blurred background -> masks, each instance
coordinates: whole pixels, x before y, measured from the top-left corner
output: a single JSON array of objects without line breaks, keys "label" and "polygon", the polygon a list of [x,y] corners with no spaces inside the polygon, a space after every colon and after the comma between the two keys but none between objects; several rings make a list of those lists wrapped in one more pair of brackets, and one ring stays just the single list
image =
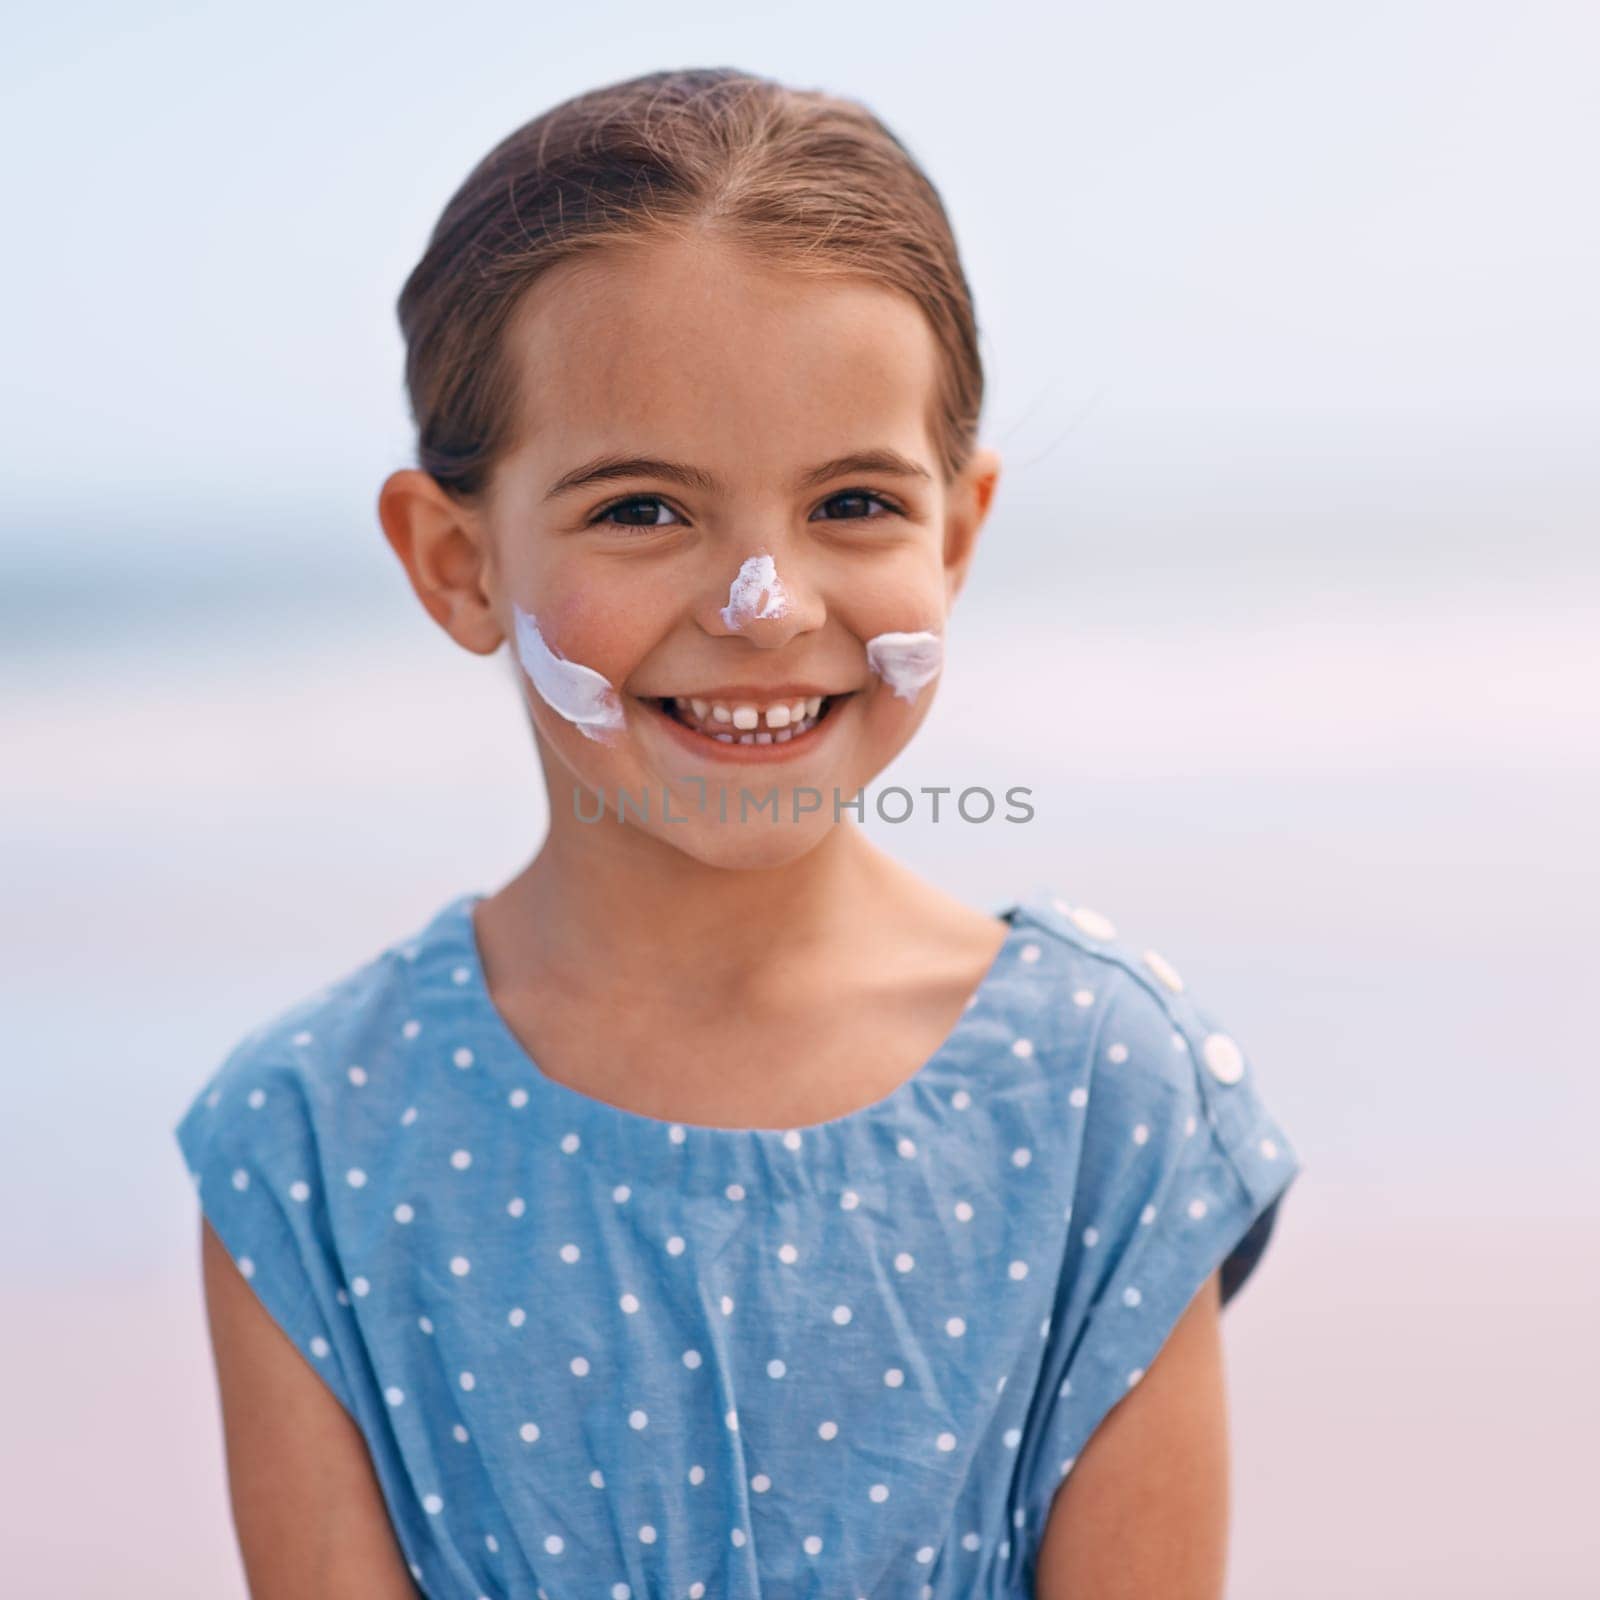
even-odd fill
[{"label": "blurred background", "polygon": [[1234,1413],[1233,1598],[1593,1597],[1600,1589],[1594,1446],[1599,1420],[1600,1186],[1595,1176],[1600,630],[1600,216],[1593,199],[1600,16],[1591,5],[1372,2],[903,7],[595,4],[580,12],[466,1],[452,6],[69,5],[14,18],[0,72],[6,205],[0,586],[5,1114],[0,1120],[0,1485],[8,1588],[57,1596],[242,1596],[197,1264],[195,1201],[171,1128],[207,1075],[248,1028],[417,927],[452,894],[496,888],[530,856],[543,830],[543,789],[506,663],[460,652],[416,605],[374,516],[378,484],[410,451],[393,301],[439,209],[478,157],[513,127],[577,90],[662,66],[737,65],[864,99],[907,141],[946,197],[976,296],[990,383],[984,434],[1007,464],[931,720],[884,782],[1032,787],[1031,825],[868,827],[919,872],[996,910],[1042,883],[1164,953],[1241,1044],[1306,1162],[1260,1270],[1224,1316]]}]

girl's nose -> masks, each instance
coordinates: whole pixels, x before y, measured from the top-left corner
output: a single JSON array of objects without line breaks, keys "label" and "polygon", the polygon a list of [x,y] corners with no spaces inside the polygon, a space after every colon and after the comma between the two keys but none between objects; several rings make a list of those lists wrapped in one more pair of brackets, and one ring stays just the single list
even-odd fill
[{"label": "girl's nose", "polygon": [[819,626],[825,613],[818,594],[790,561],[781,570],[774,552],[763,549],[746,556],[731,575],[712,580],[710,597],[700,605],[702,625],[713,635],[739,635],[767,648],[781,645],[797,635]]}]

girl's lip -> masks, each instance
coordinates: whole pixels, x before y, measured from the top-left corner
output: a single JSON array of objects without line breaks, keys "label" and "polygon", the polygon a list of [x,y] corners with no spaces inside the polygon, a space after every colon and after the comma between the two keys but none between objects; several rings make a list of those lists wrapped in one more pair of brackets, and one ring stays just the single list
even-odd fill
[{"label": "girl's lip", "polygon": [[707,690],[676,691],[670,696],[659,696],[655,698],[695,699],[726,704],[747,703],[759,706],[815,697],[825,698],[852,692],[831,690],[798,682],[790,682],[773,685],[738,685]]},{"label": "girl's lip", "polygon": [[694,730],[677,720],[655,700],[636,697],[645,714],[666,731],[681,748],[705,761],[720,761],[738,764],[767,764],[802,757],[818,748],[830,728],[854,698],[854,692],[833,697],[820,721],[806,733],[782,742],[740,744],[737,730],[729,729],[736,737],[729,743]]}]

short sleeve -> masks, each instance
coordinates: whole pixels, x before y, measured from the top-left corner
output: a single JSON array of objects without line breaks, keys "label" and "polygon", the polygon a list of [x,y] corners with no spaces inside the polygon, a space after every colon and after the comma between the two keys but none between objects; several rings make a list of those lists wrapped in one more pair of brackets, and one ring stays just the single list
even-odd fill
[{"label": "short sleeve", "polygon": [[1184,993],[1176,994],[1121,968],[1093,1030],[1087,1061],[1067,1100],[1084,1120],[1059,1282],[1051,1313],[1040,1332],[1046,1344],[1038,1387],[1026,1429],[1016,1524],[1031,1527],[1036,1542],[1056,1490],[1107,1413],[1139,1381],[1206,1280],[1220,1269],[1222,1302],[1229,1302],[1253,1272],[1273,1232],[1282,1198],[1303,1167],[1298,1154],[1269,1111],[1242,1048]]},{"label": "short sleeve", "polygon": [[323,1176],[318,1166],[312,1089],[287,1040],[258,1043],[254,1036],[235,1048],[190,1105],[174,1130],[202,1211],[265,1308],[351,1416],[356,1417],[350,1374],[360,1371],[362,1351],[349,1300],[362,1284],[346,1285],[334,1246]]}]

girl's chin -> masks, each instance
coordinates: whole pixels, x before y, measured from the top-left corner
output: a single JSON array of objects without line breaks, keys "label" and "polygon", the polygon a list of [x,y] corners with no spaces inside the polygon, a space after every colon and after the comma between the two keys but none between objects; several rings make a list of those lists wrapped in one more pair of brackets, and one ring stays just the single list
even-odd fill
[{"label": "girl's chin", "polygon": [[775,827],[770,805],[764,814],[752,811],[749,821],[741,823],[731,819],[737,814],[730,805],[730,821],[717,822],[714,800],[704,816],[692,814],[685,824],[651,828],[651,832],[667,846],[708,867],[724,870],[766,870],[782,867],[812,851],[835,825],[830,806],[792,822],[787,814],[781,814]]}]

